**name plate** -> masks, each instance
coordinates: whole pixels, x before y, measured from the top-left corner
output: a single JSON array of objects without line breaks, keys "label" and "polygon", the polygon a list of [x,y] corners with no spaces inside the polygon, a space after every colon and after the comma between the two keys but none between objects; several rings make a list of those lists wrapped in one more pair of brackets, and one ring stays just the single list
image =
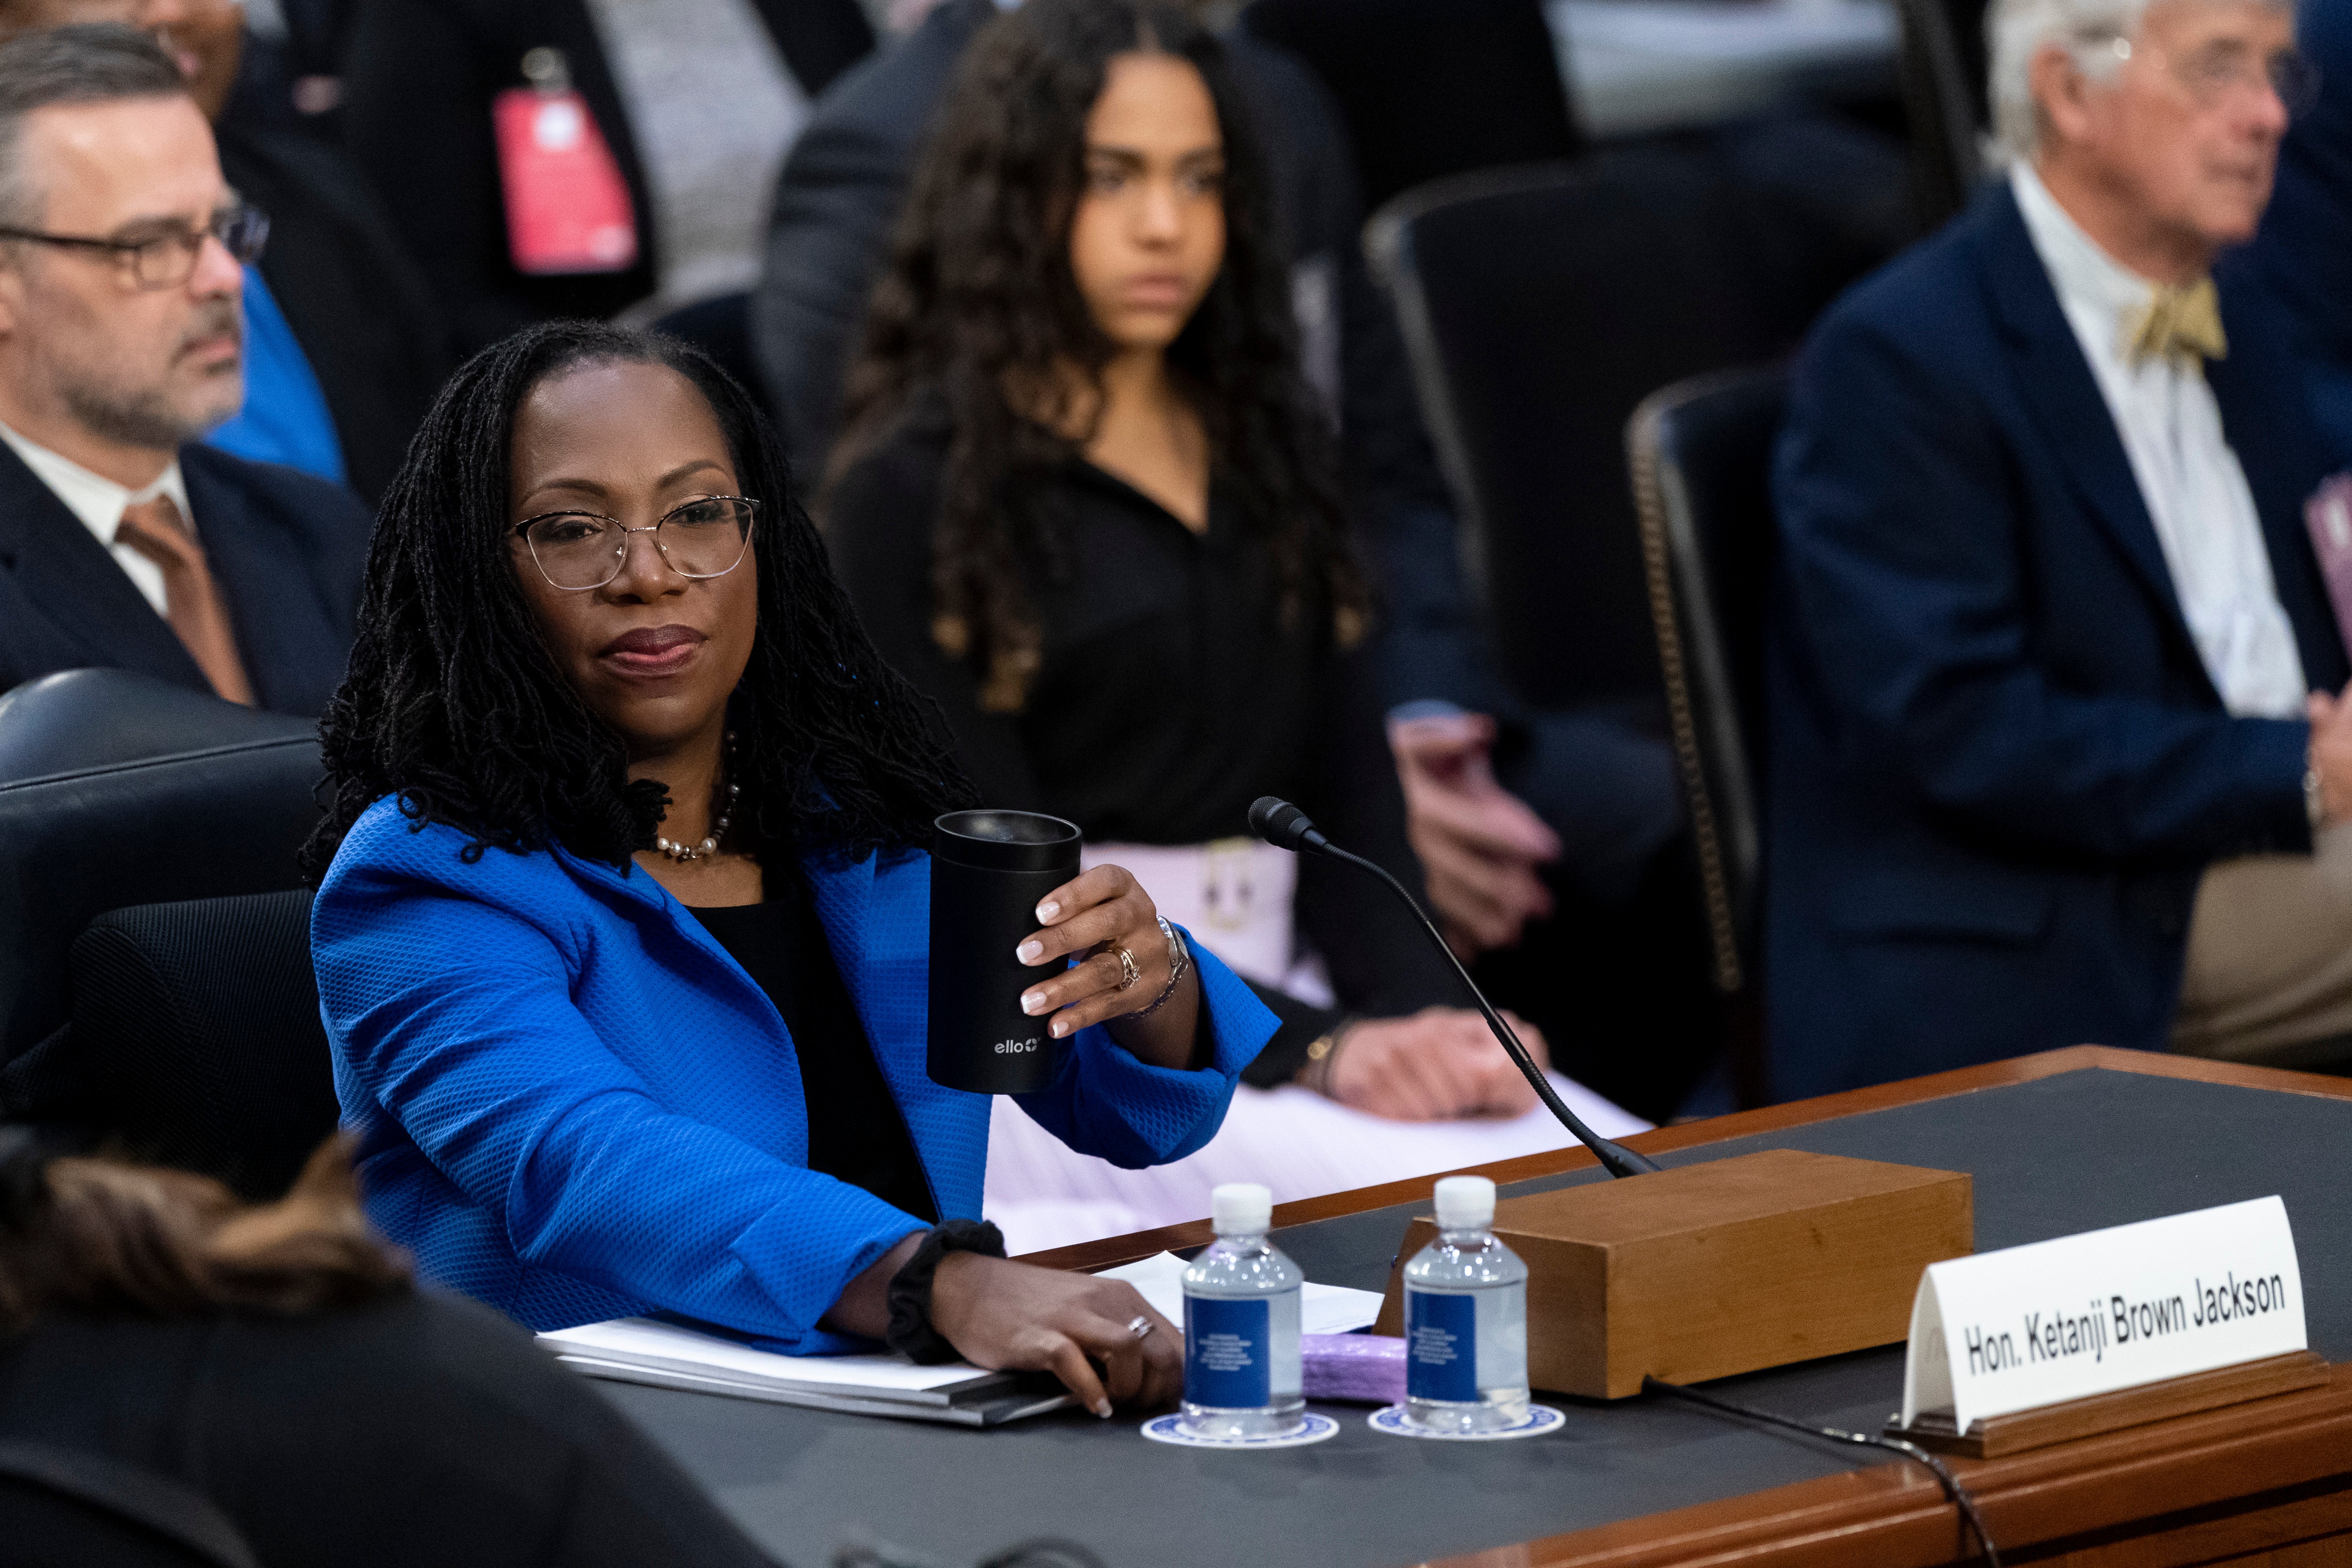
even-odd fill
[{"label": "name plate", "polygon": [[1965,1434],[1979,1421],[2307,1349],[2303,1293],[2290,1223],[2282,1199],[2273,1196],[1933,1264],[1923,1274],[1913,1308],[1901,1422],[1909,1428],[1924,1415],[1948,1416],[1953,1431]]}]

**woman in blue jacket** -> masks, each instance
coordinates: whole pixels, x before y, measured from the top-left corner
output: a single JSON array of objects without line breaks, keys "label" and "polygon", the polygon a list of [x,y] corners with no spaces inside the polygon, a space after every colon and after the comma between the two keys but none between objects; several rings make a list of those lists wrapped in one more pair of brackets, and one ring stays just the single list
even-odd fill
[{"label": "woman in blue jacket", "polygon": [[[698,353],[670,342],[577,321],[534,328],[478,356],[446,387],[383,504],[348,676],[321,723],[331,805],[305,857],[318,885],[312,945],[339,1090],[372,1216],[433,1276],[541,1330],[654,1311],[719,1324],[800,1352],[885,1340],[915,1354],[1055,1372],[1097,1411],[1172,1397],[1181,1379],[1177,1334],[1127,1286],[1011,1263],[979,1215],[991,1102],[925,1075],[929,822],[969,795],[924,703],[872,650],[790,490],[777,442],[739,387]],[[1039,974],[1024,1005],[1073,1046],[1059,1080],[1022,1105],[1069,1145],[1130,1167],[1181,1158],[1214,1134],[1239,1074],[1276,1026],[1244,985],[1207,954],[1190,955],[1127,871],[1101,866],[1048,896],[1020,953]]]}]

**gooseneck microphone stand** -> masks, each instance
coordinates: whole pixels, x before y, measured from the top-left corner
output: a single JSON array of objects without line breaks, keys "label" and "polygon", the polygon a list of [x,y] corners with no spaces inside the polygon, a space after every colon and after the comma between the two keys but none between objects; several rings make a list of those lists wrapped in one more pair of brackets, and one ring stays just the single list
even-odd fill
[{"label": "gooseneck microphone stand", "polygon": [[1311,852],[1351,865],[1379,879],[1404,903],[1460,978],[1497,1039],[1550,1112],[1591,1152],[1612,1176],[1621,1177],[1659,1171],[1660,1167],[1645,1156],[1597,1135],[1561,1100],[1522,1042],[1489,1002],[1411,892],[1381,866],[1338,847],[1318,830],[1301,809],[1276,796],[1264,796],[1255,801],[1248,812],[1251,829],[1262,841],[1295,852]]}]

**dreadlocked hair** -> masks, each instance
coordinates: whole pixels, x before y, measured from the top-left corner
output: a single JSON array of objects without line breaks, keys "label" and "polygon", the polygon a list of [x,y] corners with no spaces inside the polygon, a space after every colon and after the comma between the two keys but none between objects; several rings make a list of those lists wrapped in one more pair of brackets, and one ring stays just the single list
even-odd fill
[{"label": "dreadlocked hair", "polygon": [[[863,345],[845,386],[845,432],[828,472],[832,483],[918,413],[943,402],[950,431],[931,558],[932,637],[947,653],[979,666],[984,709],[1018,711],[1041,661],[1041,630],[1018,566],[1032,551],[1055,573],[1069,571],[1072,552],[1052,514],[1024,503],[1026,484],[1078,455],[1086,439],[1064,434],[1090,408],[1098,417],[1102,370],[1118,350],[1089,312],[1069,261],[1070,231],[1083,184],[1086,125],[1116,55],[1159,53],[1192,63],[1214,101],[1223,146],[1226,242],[1219,275],[1166,354],[1171,374],[1202,417],[1215,468],[1273,552],[1286,622],[1309,606],[1329,614],[1335,641],[1350,646],[1367,630],[1370,593],[1348,543],[1329,423],[1299,374],[1287,251],[1278,237],[1265,160],[1219,40],[1182,12],[1150,0],[1034,0],[991,23],[966,54],[920,158],[887,268],[872,296]],[[1074,397],[1069,368],[1081,370],[1096,396]]]},{"label": "dreadlocked hair", "polygon": [[702,392],[728,444],[743,492],[761,503],[750,567],[757,573],[757,634],[728,719],[738,738],[731,776],[742,785],[736,829],[757,855],[794,847],[864,852],[929,842],[931,819],[968,803],[971,790],[944,742],[936,713],[874,650],[832,571],[824,545],[793,495],[779,440],[741,387],[699,350],[668,337],[589,321],[556,321],[531,327],[480,353],[455,374],[427,415],[383,500],[369,555],[350,665],[321,721],[325,816],[300,852],[303,875],[316,884],[357,816],[389,794],[415,823],[439,823],[470,835],[469,862],[492,847],[524,852],[560,841],[573,853],[620,866],[653,843],[669,800],[659,782],[626,780],[624,741],[571,688],[540,638],[508,556],[510,447],[519,406],[540,383],[572,368],[612,363],[658,363],[680,374]]}]

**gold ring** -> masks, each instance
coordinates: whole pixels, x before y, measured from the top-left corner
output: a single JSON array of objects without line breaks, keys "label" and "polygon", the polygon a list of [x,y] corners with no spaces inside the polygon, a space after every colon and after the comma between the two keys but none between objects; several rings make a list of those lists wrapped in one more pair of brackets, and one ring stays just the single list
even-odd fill
[{"label": "gold ring", "polygon": [[1118,959],[1122,972],[1122,978],[1117,988],[1123,992],[1131,988],[1138,984],[1141,977],[1140,968],[1132,954],[1125,946],[1116,949],[1115,956]]}]

